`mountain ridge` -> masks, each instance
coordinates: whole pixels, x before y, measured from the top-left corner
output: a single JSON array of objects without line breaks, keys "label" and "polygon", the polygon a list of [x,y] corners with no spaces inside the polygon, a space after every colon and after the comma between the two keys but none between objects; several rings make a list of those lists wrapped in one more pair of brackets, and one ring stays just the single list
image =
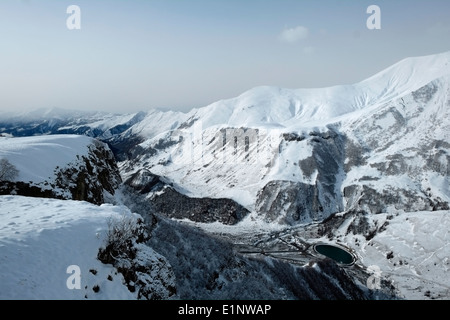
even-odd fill
[{"label": "mountain ridge", "polygon": [[[150,115],[170,114],[174,118],[179,118],[187,121],[194,118],[207,117],[203,122],[204,127],[220,124],[230,126],[248,126],[275,123],[282,126],[291,122],[292,115],[297,122],[299,116],[305,117],[305,121],[329,119],[376,104],[383,104],[390,100],[398,98],[410,92],[415,91],[432,81],[446,75],[450,75],[450,51],[441,53],[417,57],[408,57],[357,83],[346,85],[338,85],[320,88],[306,88],[291,89],[273,86],[259,86],[250,89],[233,98],[219,100],[199,108],[194,108],[186,112],[161,110],[157,108],[133,113],[113,113],[93,111],[82,111],[59,108],[38,109],[33,111],[16,113],[12,112],[0,114],[5,119],[16,121],[49,118],[59,118],[89,115],[116,117],[133,116],[143,113]],[[285,111],[284,119],[280,114],[266,114],[257,120],[252,118],[247,122],[236,118],[242,117],[242,111],[262,108],[266,111],[279,108]],[[344,96],[344,100],[327,105],[331,100],[339,100],[339,96]],[[214,112],[220,113],[215,119],[211,119]],[[224,117],[229,119],[223,123],[217,122]],[[276,103],[267,103],[277,99],[281,99]],[[316,98],[321,95],[325,98]]]},{"label": "mountain ridge", "polygon": [[[131,286],[137,283],[136,274],[149,291],[162,292],[162,297],[197,298],[231,298],[336,299],[409,298],[448,299],[450,283],[445,275],[449,266],[448,236],[450,192],[450,76],[448,72],[448,52],[440,55],[406,59],[357,85],[310,90],[329,94],[312,99],[307,106],[292,95],[293,90],[269,87],[254,88],[233,99],[219,102],[188,113],[152,111],[122,115],[100,115],[84,119],[77,118],[10,123],[0,121],[1,131],[6,135],[44,135],[49,139],[57,139],[61,133],[92,136],[108,144],[115,153],[115,164],[123,182],[113,185],[115,193],[104,199],[114,203],[91,207],[78,202],[23,198],[13,195],[0,196],[6,219],[0,227],[7,232],[0,250],[16,258],[8,260],[8,271],[4,276],[14,295],[20,294],[23,280],[9,277],[32,267],[15,268],[24,259],[16,253],[21,245],[17,239],[34,235],[36,230],[29,232],[28,210],[35,218],[39,236],[38,242],[30,242],[29,255],[36,248],[48,250],[47,241],[58,241],[59,233],[47,238],[48,230],[58,225],[65,216],[75,217],[65,225],[77,234],[78,219],[100,212],[104,215],[135,212],[143,217],[152,236],[146,246],[132,247],[128,254],[137,254],[137,260],[116,261]],[[101,279],[93,272],[84,288],[85,298],[101,298],[103,290],[120,284],[118,280],[110,284],[113,269],[103,270],[93,258],[85,267],[100,269]],[[317,243],[340,244],[355,255],[355,265],[343,268],[313,251]],[[90,240],[89,250],[98,250],[99,233],[108,233],[106,220],[97,221],[92,217],[98,229],[91,226],[83,232]],[[130,299],[137,298],[121,288],[116,294]],[[345,93],[332,104],[324,103],[340,91]],[[2,155],[10,155],[17,150],[18,143],[13,149],[4,148]],[[351,95],[366,90],[369,83],[375,84],[366,95]],[[333,110],[344,101],[354,101],[343,109]],[[167,277],[158,279],[156,270],[163,270]],[[65,275],[66,265],[54,264]],[[67,288],[59,282],[58,287],[67,296]],[[128,263],[134,264],[132,269],[122,269]],[[116,252],[104,262],[114,261]],[[47,293],[40,285],[38,294]],[[28,281],[36,274],[34,266]],[[84,163],[77,162],[75,167],[82,168]],[[33,281],[26,289],[36,288]],[[91,170],[95,182],[97,170]],[[32,137],[35,142],[46,138]],[[78,137],[79,141],[94,140]]]},{"label": "mountain ridge", "polygon": [[[307,190],[321,178],[332,184],[335,176],[340,185],[323,189],[335,194],[348,192],[351,184],[366,177],[350,169],[351,164],[367,161],[375,151],[388,158],[366,164],[366,171],[375,174],[363,183],[372,189],[375,179],[380,179],[380,170],[393,170],[394,162],[416,167],[397,152],[392,135],[415,148],[415,136],[421,136],[421,150],[428,150],[427,138],[433,136],[435,141],[448,141],[446,116],[439,118],[438,114],[446,115],[450,69],[450,51],[439,54],[407,58],[356,84],[313,89],[288,89],[264,86],[253,88],[232,99],[221,100],[204,107],[186,113],[156,110],[122,115],[90,112],[91,117],[80,119],[77,114],[64,121],[59,114],[70,115],[69,111],[51,109],[43,112],[59,116],[57,121],[31,122],[23,124],[18,117],[11,123],[0,121],[0,128],[6,133],[23,135],[72,133],[92,136],[107,143],[120,163],[124,180],[144,169],[171,182],[178,191],[190,197],[230,198],[254,211],[257,194],[266,184],[276,180],[304,184]],[[447,151],[441,148],[440,160],[427,159],[422,153],[423,163],[438,163],[445,168]],[[322,168],[323,157],[340,159],[327,174]],[[409,176],[408,181],[415,184],[422,194],[425,183]],[[438,124],[431,132],[422,121],[422,118]],[[437,188],[432,188],[439,197],[445,204],[447,195]],[[390,155],[380,147],[383,143],[398,160],[389,159]],[[340,203],[330,207],[344,208],[346,204]],[[397,132],[403,132],[409,139],[402,138]],[[337,149],[343,150],[339,156]]]}]

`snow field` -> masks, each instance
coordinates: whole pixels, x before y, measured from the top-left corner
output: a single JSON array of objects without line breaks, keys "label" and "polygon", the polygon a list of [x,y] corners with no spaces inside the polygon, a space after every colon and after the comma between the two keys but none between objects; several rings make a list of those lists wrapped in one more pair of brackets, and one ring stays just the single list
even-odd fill
[{"label": "snow field", "polygon": [[71,135],[50,135],[46,136],[39,136],[15,138],[10,138],[0,137],[0,158],[5,158],[19,170],[19,174],[15,181],[39,183],[46,181],[53,181],[55,178],[54,170],[58,167],[62,168],[75,160],[79,156],[87,155],[88,151],[88,146],[92,143],[93,139],[85,136]]},{"label": "snow field", "polygon": [[[450,211],[444,211],[395,212],[371,215],[369,219],[380,227],[384,224],[384,231],[378,232],[371,240],[367,241],[360,235],[347,234],[335,235],[343,243],[356,250],[361,263],[366,266],[375,266],[379,268],[382,277],[391,279],[403,298],[410,300],[439,299],[450,300],[450,279],[447,274],[450,268]],[[343,230],[347,229],[343,225]]]},{"label": "snow field", "polygon": [[[24,197],[18,196],[0,196],[0,266],[2,270],[0,274],[0,300],[68,300],[91,299],[99,300],[108,299],[136,299],[135,294],[131,293],[124,284],[122,275],[111,266],[101,263],[97,258],[98,249],[103,245],[109,219],[131,214],[127,208],[109,205],[96,206],[85,202]],[[79,267],[80,275],[79,289],[73,287],[76,283],[76,272],[67,268],[74,265]],[[93,291],[97,285],[99,292]]]}]

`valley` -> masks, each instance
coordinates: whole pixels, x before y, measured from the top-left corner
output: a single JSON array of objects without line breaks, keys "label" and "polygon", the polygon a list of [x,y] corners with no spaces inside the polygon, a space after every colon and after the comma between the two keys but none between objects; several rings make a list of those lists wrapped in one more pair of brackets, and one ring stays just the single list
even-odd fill
[{"label": "valley", "polygon": [[[406,299],[449,300],[450,284],[445,273],[449,270],[450,186],[450,52],[406,59],[359,83],[318,89],[286,89],[274,87],[256,87],[232,99],[218,101],[186,113],[155,110],[131,114],[81,113],[58,109],[40,110],[27,114],[0,114],[0,156],[18,168],[18,175],[0,184],[3,223],[0,249],[13,258],[1,262],[12,272],[22,257],[14,256],[12,248],[20,245],[19,237],[26,237],[28,246],[39,246],[58,238],[47,238],[46,229],[54,230],[61,221],[43,209],[47,204],[54,211],[73,218],[65,221],[67,228],[77,228],[79,219],[85,220],[90,210],[105,215],[136,214],[143,218],[149,234],[145,242],[133,233],[123,258],[115,260],[102,256],[112,269],[121,270],[127,286],[118,290],[133,290],[132,299],[262,299]],[[21,204],[26,203],[36,219],[44,223],[37,234],[14,219],[27,216],[27,208]],[[319,246],[343,249],[346,263],[326,257]],[[106,223],[95,219],[99,234],[107,233]],[[8,289],[16,293],[18,284],[8,280]],[[40,219],[40,211],[56,225]],[[70,209],[71,205],[80,209],[80,215]],[[37,275],[25,267],[29,273],[28,280]],[[118,295],[130,298],[129,292]],[[41,266],[49,262],[40,260]]]}]

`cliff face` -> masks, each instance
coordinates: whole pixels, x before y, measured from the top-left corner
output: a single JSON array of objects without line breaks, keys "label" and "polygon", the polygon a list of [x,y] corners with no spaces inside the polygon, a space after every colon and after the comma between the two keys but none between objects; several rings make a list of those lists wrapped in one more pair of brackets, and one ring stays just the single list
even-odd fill
[{"label": "cliff face", "polygon": [[89,150],[87,155],[79,157],[73,166],[58,169],[55,183],[58,189],[69,191],[72,199],[86,201],[96,204],[104,203],[107,197],[114,195],[115,191],[119,186],[122,180],[113,154],[106,144],[93,139],[93,144],[88,146]]},{"label": "cliff face", "polygon": [[[9,138],[13,143],[19,146],[23,143],[22,151],[12,162],[18,164],[19,176],[11,181],[2,181],[0,185],[0,194],[12,194],[28,196],[86,201],[96,204],[102,204],[112,197],[122,181],[118,167],[113,154],[107,145],[94,139],[81,136],[58,136],[46,137],[45,146],[39,137],[35,140],[28,138]],[[38,149],[45,155],[46,159],[33,158],[33,152]],[[43,164],[37,163],[42,160]],[[27,139],[25,144],[23,139]],[[72,148],[72,144],[77,147]],[[29,173],[24,174],[25,170]]]},{"label": "cliff face", "polygon": [[233,200],[224,198],[220,199],[204,198],[197,198],[189,197],[179,192],[162,178],[149,172],[148,170],[142,169],[134,174],[124,182],[125,185],[141,195],[139,202],[144,202],[149,211],[169,218],[182,219],[187,219],[198,222],[203,222],[208,223],[217,221],[229,225],[235,224],[243,219],[250,212]]},{"label": "cliff face", "polygon": [[309,156],[300,158],[291,156],[288,161],[293,162],[301,176],[299,180],[273,180],[266,184],[257,194],[255,209],[257,213],[267,221],[283,223],[289,225],[313,221],[320,221],[337,212],[343,211],[343,198],[341,192],[345,159],[345,136],[332,130],[321,132],[312,132],[300,139],[292,139],[295,133],[284,134],[280,142],[280,151],[298,148],[307,148],[311,150]]}]

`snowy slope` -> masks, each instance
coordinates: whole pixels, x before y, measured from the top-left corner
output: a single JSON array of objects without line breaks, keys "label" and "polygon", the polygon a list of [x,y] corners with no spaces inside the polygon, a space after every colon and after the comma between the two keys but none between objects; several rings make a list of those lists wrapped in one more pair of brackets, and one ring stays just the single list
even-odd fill
[{"label": "snowy slope", "polygon": [[[2,271],[0,275],[0,299],[28,300],[41,299],[62,300],[85,299],[136,299],[136,295],[131,293],[124,283],[122,275],[112,266],[101,263],[97,258],[98,249],[103,245],[109,219],[131,214],[127,208],[108,205],[97,206],[84,202],[23,197],[19,196],[0,196],[0,264]],[[73,265],[78,266],[81,273],[80,289],[68,287],[67,283],[76,283],[70,278],[75,272],[68,268]],[[92,289],[97,285],[101,288],[97,293]]]},{"label": "snowy slope", "polygon": [[[350,214],[345,215],[340,224],[325,237],[317,238],[320,240],[333,241],[344,244],[355,250],[361,264],[371,268],[378,276],[392,280],[401,298],[409,300],[427,300],[431,299],[450,300],[450,280],[448,273],[450,266],[449,230],[450,226],[450,210],[408,212],[391,210],[391,212],[374,215],[357,216]],[[361,228],[366,230],[361,232]]]},{"label": "snowy slope", "polygon": [[79,156],[87,156],[89,149],[87,147],[93,143],[93,139],[85,136],[69,135],[50,135],[46,136],[40,136],[16,138],[8,138],[0,137],[0,158],[5,158],[15,165],[19,172],[19,174],[15,180],[20,181],[38,183],[45,181],[54,181],[56,177],[55,174],[55,168],[59,167],[61,168],[65,167],[75,160]]},{"label": "snowy slope", "polygon": [[449,246],[450,236],[448,232],[450,225],[450,211],[425,212],[421,211],[401,214],[384,214],[371,217],[380,226],[386,223],[385,231],[378,233],[370,242],[361,241],[358,246],[355,242],[356,236],[348,237],[348,242],[353,248],[357,248],[361,258],[361,262],[367,266],[378,266],[382,275],[392,279],[405,299],[411,300],[434,299],[450,300],[450,279],[447,274],[450,269],[450,250]]},{"label": "snowy slope", "polygon": [[62,199],[83,200],[98,204],[103,203],[114,194],[121,181],[120,173],[112,152],[106,144],[91,137],[75,135],[48,135],[44,136],[22,137],[0,137],[0,158],[9,161],[18,171],[17,175],[4,181],[0,185],[1,194],[14,194],[30,196],[52,197]]},{"label": "snowy slope", "polygon": [[325,88],[305,89],[289,89],[265,86],[254,88],[233,99],[223,100],[202,108],[193,110],[189,114],[191,118],[200,120],[204,128],[216,125],[221,125],[233,127],[287,127],[313,123],[321,125],[333,118],[372,106],[379,106],[418,89],[436,79],[450,74],[450,51],[441,54],[419,57],[407,58],[361,82],[351,85],[343,85]]}]

